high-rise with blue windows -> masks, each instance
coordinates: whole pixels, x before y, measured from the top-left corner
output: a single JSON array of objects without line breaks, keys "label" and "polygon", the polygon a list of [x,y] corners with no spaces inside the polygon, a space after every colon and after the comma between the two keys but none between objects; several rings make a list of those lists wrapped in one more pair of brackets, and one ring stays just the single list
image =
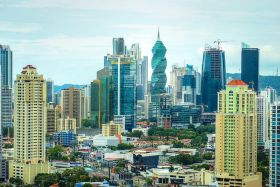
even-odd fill
[{"label": "high-rise with blue windows", "polygon": [[269,171],[270,179],[269,185],[272,187],[280,186],[280,103],[278,102],[279,103],[275,102],[277,103],[272,104],[271,109],[271,119],[270,132],[271,136],[270,153],[270,173]]},{"label": "high-rise with blue windows", "polygon": [[1,126],[4,127],[11,127],[12,125],[12,92],[13,80],[12,76],[13,66],[13,59],[12,50],[8,47],[10,46],[0,45],[0,54],[1,74]]},{"label": "high-rise with blue windows", "polygon": [[204,52],[203,54],[202,71],[201,90],[202,98],[202,102],[206,107],[206,111],[211,112],[213,112],[217,110],[217,93],[225,87],[226,80],[225,75],[226,77],[225,56],[225,52],[219,48],[217,48],[207,47]]},{"label": "high-rise with blue windows", "polygon": [[241,58],[241,80],[248,84],[250,88],[257,92],[259,91],[259,49],[257,48],[249,48],[249,46],[247,45],[242,47]]},{"label": "high-rise with blue windows", "polygon": [[111,67],[112,72],[113,92],[113,110],[114,115],[120,116],[124,116],[126,119],[125,126],[125,130],[131,131],[135,125],[136,103],[136,64],[132,57],[120,55],[114,56],[109,57],[109,63]]}]

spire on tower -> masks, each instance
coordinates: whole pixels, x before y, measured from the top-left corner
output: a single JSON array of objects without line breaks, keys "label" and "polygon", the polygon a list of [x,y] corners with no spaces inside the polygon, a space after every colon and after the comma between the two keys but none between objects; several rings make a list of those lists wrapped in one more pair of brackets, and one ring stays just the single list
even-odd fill
[{"label": "spire on tower", "polygon": [[158,31],[157,40],[160,41],[160,35],[159,28],[158,26]]}]

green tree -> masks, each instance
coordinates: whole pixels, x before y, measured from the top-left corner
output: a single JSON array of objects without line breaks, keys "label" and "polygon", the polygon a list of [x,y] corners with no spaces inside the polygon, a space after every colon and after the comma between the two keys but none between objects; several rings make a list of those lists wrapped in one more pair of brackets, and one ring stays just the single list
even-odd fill
[{"label": "green tree", "polygon": [[17,177],[17,178],[12,177],[12,178],[9,179],[9,182],[14,185],[18,186],[22,186],[24,184],[23,180]]},{"label": "green tree", "polygon": [[48,149],[48,159],[51,160],[61,160],[63,157],[62,152],[63,154],[63,148],[61,146],[57,145],[55,147],[51,148]]},{"label": "green tree", "polygon": [[135,131],[127,133],[126,135],[129,137],[134,137],[141,138],[143,136],[143,132],[138,130],[135,130]]},{"label": "green tree", "polygon": [[213,153],[212,152],[208,152],[202,155],[202,157],[203,159],[208,160],[213,160]]},{"label": "green tree", "polygon": [[89,183],[85,183],[85,185],[84,183],[82,187],[91,187],[93,186]]},{"label": "green tree", "polygon": [[154,181],[150,178],[146,178],[145,181],[147,186],[152,186],[153,182]]},{"label": "green tree", "polygon": [[178,141],[173,141],[173,147],[176,148],[183,148],[184,146],[184,144],[182,142]]},{"label": "green tree", "polygon": [[96,120],[91,119],[82,119],[81,123],[82,125],[82,127],[91,128],[98,128],[98,123],[94,121]]},{"label": "green tree", "polygon": [[41,187],[50,186],[50,185],[58,183],[60,179],[60,174],[56,173],[58,174],[51,174],[41,173],[37,175],[34,180],[34,184],[39,187]]},{"label": "green tree", "polygon": [[118,143],[117,149],[120,150],[126,150],[134,148],[134,145],[132,144],[120,143],[119,145]]},{"label": "green tree", "polygon": [[75,168],[67,169],[62,173],[62,178],[65,178],[66,182],[67,187],[68,186],[69,186],[73,185],[72,186],[78,182],[82,181],[85,182],[89,182],[90,179],[87,172],[86,172],[84,168],[80,167],[73,167]]}]

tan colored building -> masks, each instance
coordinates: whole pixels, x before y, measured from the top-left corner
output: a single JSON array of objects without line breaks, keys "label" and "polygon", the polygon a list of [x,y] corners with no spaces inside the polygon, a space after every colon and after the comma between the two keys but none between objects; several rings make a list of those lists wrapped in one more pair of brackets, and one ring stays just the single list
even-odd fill
[{"label": "tan colored building", "polygon": [[65,118],[66,119],[62,118],[58,119],[57,133],[58,132],[65,130],[69,130],[75,133],[76,133],[76,119],[70,118],[69,117]]},{"label": "tan colored building", "polygon": [[233,80],[226,85],[226,89],[219,92],[218,97],[218,111],[216,114],[216,136],[215,169],[217,180],[220,187],[239,187],[243,186],[250,187],[261,187],[262,183],[261,174],[257,172],[257,124],[256,101],[256,93],[253,91],[248,89],[248,85],[240,80]]},{"label": "tan colored building", "polygon": [[102,135],[105,136],[110,136],[121,135],[122,129],[122,124],[116,124],[111,121],[109,123],[105,124],[102,125]]},{"label": "tan colored building", "polygon": [[81,126],[81,90],[73,87],[68,87],[70,88],[61,90],[61,100],[62,118],[66,119],[67,117],[76,119],[76,125],[79,129]]},{"label": "tan colored building", "polygon": [[42,75],[38,75],[36,68],[31,65],[27,65],[17,77],[14,86],[14,159],[9,164],[9,178],[14,177],[19,177],[27,184],[33,183],[35,176],[39,173],[48,173],[48,163],[46,157],[45,141],[46,133],[46,83]]},{"label": "tan colored building", "polygon": [[47,106],[47,133],[48,135],[52,135],[53,133],[57,131],[57,126],[58,120],[61,116],[61,111],[60,106],[55,106],[55,104],[53,103],[48,103]]}]

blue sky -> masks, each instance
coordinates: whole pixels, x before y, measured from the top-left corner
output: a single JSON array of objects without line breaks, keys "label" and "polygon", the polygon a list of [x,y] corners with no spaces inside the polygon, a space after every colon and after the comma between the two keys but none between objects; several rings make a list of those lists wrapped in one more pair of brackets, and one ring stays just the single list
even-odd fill
[{"label": "blue sky", "polygon": [[184,63],[193,64],[200,72],[202,57],[202,52],[206,43],[213,45],[213,41],[217,39],[233,41],[221,44],[226,53],[226,64],[227,72],[240,72],[240,44],[242,40],[261,50],[260,73],[266,75],[275,75],[276,69],[280,64],[280,2],[276,0],[259,1],[245,0],[225,1],[215,0],[78,0],[0,0],[0,44],[10,45],[14,53],[14,75],[20,72],[21,68],[27,64],[31,64],[37,67],[39,72],[43,74],[45,78],[52,78],[56,84],[70,83],[81,84],[87,84],[96,78],[96,71],[103,67],[103,56],[112,51],[112,37],[124,37],[128,48],[133,43],[140,43],[143,55],[147,55],[151,59],[151,49],[156,39],[157,27],[160,27],[161,38],[167,48],[167,56],[168,68],[166,72],[168,75],[172,64],[184,65]]}]

